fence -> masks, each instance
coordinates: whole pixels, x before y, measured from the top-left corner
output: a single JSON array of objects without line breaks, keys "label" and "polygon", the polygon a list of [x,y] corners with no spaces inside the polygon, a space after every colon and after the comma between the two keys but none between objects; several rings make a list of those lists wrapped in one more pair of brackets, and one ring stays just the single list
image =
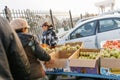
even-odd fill
[{"label": "fence", "polygon": [[15,19],[16,18],[23,18],[27,20],[29,25],[31,26],[29,27],[31,27],[29,32],[32,34],[34,34],[38,36],[42,34],[41,24],[45,21],[42,19],[41,20],[42,17],[38,15],[40,15],[39,12],[35,11],[37,12],[33,11],[27,10],[10,10],[10,11],[6,13],[4,9],[0,14],[2,16],[5,18],[6,18],[10,21]]},{"label": "fence", "polygon": [[[30,33],[33,34],[37,35],[37,36],[41,37],[42,31],[41,27],[42,23],[44,23],[46,21],[54,25],[56,30],[56,31],[60,28],[64,28],[65,30],[69,30],[68,29],[73,27],[77,20],[81,19],[82,18],[84,17],[81,15],[76,18],[73,18],[72,13],[71,15],[71,11],[67,12],[52,12],[52,10],[48,11],[35,11],[27,9],[28,10],[11,10],[6,6],[5,5],[5,9],[0,12],[0,15],[8,19],[8,21],[10,21],[16,18],[24,18],[28,21],[28,25],[29,24],[31,28],[30,29]],[[61,19],[58,17],[62,17],[62,19]]]},{"label": "fence", "polygon": [[[10,21],[16,18],[24,18],[28,21],[28,25],[29,24],[31,28],[30,27],[30,32],[31,34],[35,34],[39,36],[40,35],[42,34],[42,30],[41,27],[42,23],[44,23],[46,21],[53,24],[54,25],[56,30],[61,27],[72,26],[73,26],[73,23],[69,21],[73,21],[72,20],[72,18],[71,11],[70,14],[70,18],[69,17],[69,12],[67,13],[68,12],[64,13],[60,12],[53,13],[51,9],[49,13],[49,11],[47,12],[43,11],[45,12],[37,11],[33,11],[28,9],[26,10],[11,10],[6,6],[5,5],[5,9],[0,12],[0,15],[3,16],[3,17],[8,19],[8,21]],[[67,19],[65,20],[60,20],[55,16],[59,16],[59,17],[63,15],[63,16],[67,16]],[[71,20],[68,20],[70,19],[71,19]]]}]

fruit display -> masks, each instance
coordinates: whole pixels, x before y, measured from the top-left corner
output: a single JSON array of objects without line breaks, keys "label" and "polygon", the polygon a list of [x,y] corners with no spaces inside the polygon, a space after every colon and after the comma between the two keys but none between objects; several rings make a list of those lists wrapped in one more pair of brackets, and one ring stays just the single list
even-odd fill
[{"label": "fruit display", "polygon": [[78,45],[82,46],[84,44],[81,42],[67,42],[69,43],[65,43],[65,45],[75,46]]},{"label": "fruit display", "polygon": [[78,50],[80,47],[80,45],[73,46],[67,45],[65,46],[63,46],[55,49],[62,50],[69,50],[67,51],[72,50]]},{"label": "fruit display", "polygon": [[102,51],[102,57],[107,58],[120,58],[120,50],[118,49],[105,49],[103,50]]},{"label": "fruit display", "polygon": [[120,40],[110,40],[106,41],[103,45],[103,48],[115,49],[117,49],[115,48],[120,49]]},{"label": "fruit display", "polygon": [[79,54],[79,58],[77,59],[97,59],[99,55],[98,52],[80,52]]},{"label": "fruit display", "polygon": [[[51,49],[49,48],[42,48],[48,53],[49,53],[57,51],[75,51],[79,49],[80,47],[80,45],[72,46],[68,45],[65,45]],[[70,54],[69,52],[68,55]]]},{"label": "fruit display", "polygon": [[55,50],[56,49],[44,48],[44,50],[48,53],[54,52]]}]

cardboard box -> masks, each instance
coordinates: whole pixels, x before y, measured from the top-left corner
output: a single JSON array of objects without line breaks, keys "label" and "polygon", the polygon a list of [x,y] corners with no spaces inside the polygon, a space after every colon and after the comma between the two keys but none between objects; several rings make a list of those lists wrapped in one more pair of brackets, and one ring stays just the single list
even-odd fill
[{"label": "cardboard box", "polygon": [[52,55],[52,57],[55,61],[55,63],[53,64],[46,64],[45,67],[48,68],[64,68],[68,67],[69,62],[68,64],[69,60],[68,62],[69,57],[76,51],[68,51],[64,50],[66,51],[61,51],[55,52],[50,54],[51,57]]},{"label": "cardboard box", "polygon": [[69,59],[70,59],[70,65],[69,63],[71,70],[71,71],[81,73],[95,74],[99,74],[99,58],[95,59],[78,59],[80,55],[79,53],[82,52],[100,52],[100,50],[96,49],[80,49],[74,53]]},{"label": "cardboard box", "polygon": [[50,54],[56,51],[45,51],[49,54]]},{"label": "cardboard box", "polygon": [[57,49],[63,46],[66,46],[64,45],[56,45],[55,48],[47,48],[51,50],[45,52],[49,53],[48,54],[55,52],[57,52]]},{"label": "cardboard box", "polygon": [[66,45],[63,45],[65,44],[61,45],[56,45],[56,48],[58,48]]},{"label": "cardboard box", "polygon": [[119,75],[120,77],[120,59],[108,58],[100,58],[100,73],[104,75]]},{"label": "cardboard box", "polygon": [[83,42],[74,42],[72,43],[67,43],[64,45],[76,46],[76,45],[80,45],[82,49],[84,47]]},{"label": "cardboard box", "polygon": [[47,48],[43,50],[45,50],[48,54],[50,54],[54,52],[55,52],[55,48],[54,50]]}]

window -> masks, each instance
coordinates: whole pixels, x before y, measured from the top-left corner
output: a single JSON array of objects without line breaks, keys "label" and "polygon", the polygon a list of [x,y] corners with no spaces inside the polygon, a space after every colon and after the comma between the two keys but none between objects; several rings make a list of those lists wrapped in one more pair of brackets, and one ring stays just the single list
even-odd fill
[{"label": "window", "polygon": [[120,19],[114,19],[116,23],[118,28],[120,27]]},{"label": "window", "polygon": [[96,25],[95,27],[95,22],[89,22],[91,23],[87,23],[82,26],[81,26],[78,28],[72,33],[71,32],[70,39],[74,39],[88,36],[95,35],[95,29]]},{"label": "window", "polygon": [[100,20],[99,23],[99,32],[103,32],[111,30],[116,29],[120,27],[120,19],[103,19],[105,20]]}]

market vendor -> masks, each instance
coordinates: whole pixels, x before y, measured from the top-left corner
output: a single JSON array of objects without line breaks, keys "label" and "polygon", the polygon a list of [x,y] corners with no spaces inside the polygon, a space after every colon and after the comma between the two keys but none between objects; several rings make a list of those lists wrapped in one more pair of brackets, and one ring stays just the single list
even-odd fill
[{"label": "market vendor", "polygon": [[56,35],[55,31],[53,29],[53,25],[51,25],[47,22],[43,23],[42,27],[43,31],[42,38],[42,44],[46,44],[50,46],[50,48],[54,48],[57,44],[58,37]]}]

